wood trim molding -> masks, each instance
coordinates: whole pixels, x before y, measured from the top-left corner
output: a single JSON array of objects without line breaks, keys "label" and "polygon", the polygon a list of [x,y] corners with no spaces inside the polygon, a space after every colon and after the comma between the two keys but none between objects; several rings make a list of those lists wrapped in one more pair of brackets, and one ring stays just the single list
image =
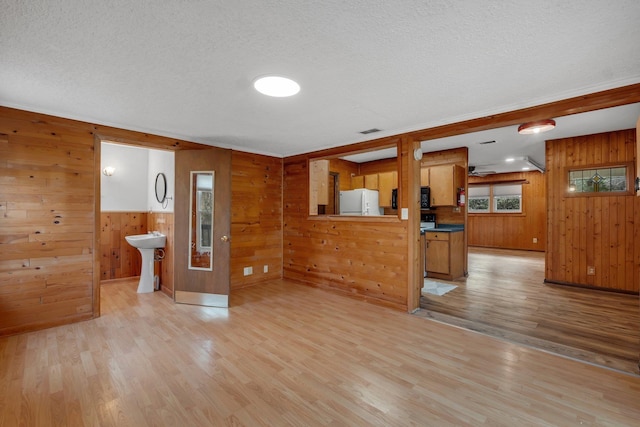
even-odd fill
[{"label": "wood trim molding", "polygon": [[101,313],[100,300],[101,250],[101,226],[100,222],[101,214],[101,140],[98,136],[94,134],[94,195],[95,199],[94,208],[94,228],[93,261],[92,308],[92,314],[94,318],[100,317]]},{"label": "wood trim molding", "polygon": [[415,139],[422,141],[470,133],[519,124],[526,122],[570,115],[640,102],[640,83],[635,84],[589,94],[512,111],[444,125],[411,132],[407,135]]}]

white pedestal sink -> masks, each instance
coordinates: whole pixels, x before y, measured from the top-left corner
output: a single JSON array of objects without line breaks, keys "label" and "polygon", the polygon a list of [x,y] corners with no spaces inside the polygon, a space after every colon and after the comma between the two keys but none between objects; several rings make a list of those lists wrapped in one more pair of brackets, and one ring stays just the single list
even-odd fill
[{"label": "white pedestal sink", "polygon": [[130,245],[138,249],[142,256],[142,265],[139,284],[137,291],[139,293],[150,293],[154,291],[154,255],[155,249],[164,248],[166,241],[166,236],[158,232],[138,235],[125,236],[125,238]]}]

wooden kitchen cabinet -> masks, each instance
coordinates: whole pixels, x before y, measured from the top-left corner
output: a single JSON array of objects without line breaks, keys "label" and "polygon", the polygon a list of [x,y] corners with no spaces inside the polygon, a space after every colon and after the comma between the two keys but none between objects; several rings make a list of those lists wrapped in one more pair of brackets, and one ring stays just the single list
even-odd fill
[{"label": "wooden kitchen cabinet", "polygon": [[379,183],[378,174],[370,174],[364,176],[364,188],[371,190],[378,190],[379,188]]},{"label": "wooden kitchen cabinet", "polygon": [[364,176],[361,175],[351,176],[351,189],[358,189],[365,188],[364,185]]},{"label": "wooden kitchen cabinet", "polygon": [[448,280],[453,280],[464,275],[464,231],[459,231],[453,232],[427,231],[425,234],[425,258],[424,262],[426,266],[427,277],[431,277]]},{"label": "wooden kitchen cabinet", "polygon": [[428,186],[430,185],[429,174],[429,168],[425,167],[422,167],[420,173],[420,178],[421,186]]},{"label": "wooden kitchen cabinet", "polygon": [[429,167],[429,177],[431,201],[431,206],[457,206],[457,202],[458,188],[462,188],[465,184],[464,175],[464,168],[456,164],[451,164],[447,165],[439,165]]},{"label": "wooden kitchen cabinet", "polygon": [[379,205],[382,207],[392,207],[392,190],[397,188],[397,174],[396,170],[391,172],[379,173],[378,176]]}]

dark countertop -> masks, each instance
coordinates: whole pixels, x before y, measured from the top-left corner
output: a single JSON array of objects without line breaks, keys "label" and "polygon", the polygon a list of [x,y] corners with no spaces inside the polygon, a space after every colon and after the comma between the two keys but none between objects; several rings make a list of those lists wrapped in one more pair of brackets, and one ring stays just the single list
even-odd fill
[{"label": "dark countertop", "polygon": [[427,231],[432,232],[457,232],[464,231],[464,225],[462,224],[440,224],[433,228],[429,229],[421,228],[420,232],[423,234]]}]

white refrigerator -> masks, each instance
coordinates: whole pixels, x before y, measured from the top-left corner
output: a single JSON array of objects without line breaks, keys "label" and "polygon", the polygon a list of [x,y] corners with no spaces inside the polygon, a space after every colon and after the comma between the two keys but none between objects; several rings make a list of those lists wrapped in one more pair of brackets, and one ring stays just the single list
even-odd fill
[{"label": "white refrigerator", "polygon": [[354,190],[340,191],[340,215],[381,215],[379,205],[379,196],[377,190],[359,189]]}]

